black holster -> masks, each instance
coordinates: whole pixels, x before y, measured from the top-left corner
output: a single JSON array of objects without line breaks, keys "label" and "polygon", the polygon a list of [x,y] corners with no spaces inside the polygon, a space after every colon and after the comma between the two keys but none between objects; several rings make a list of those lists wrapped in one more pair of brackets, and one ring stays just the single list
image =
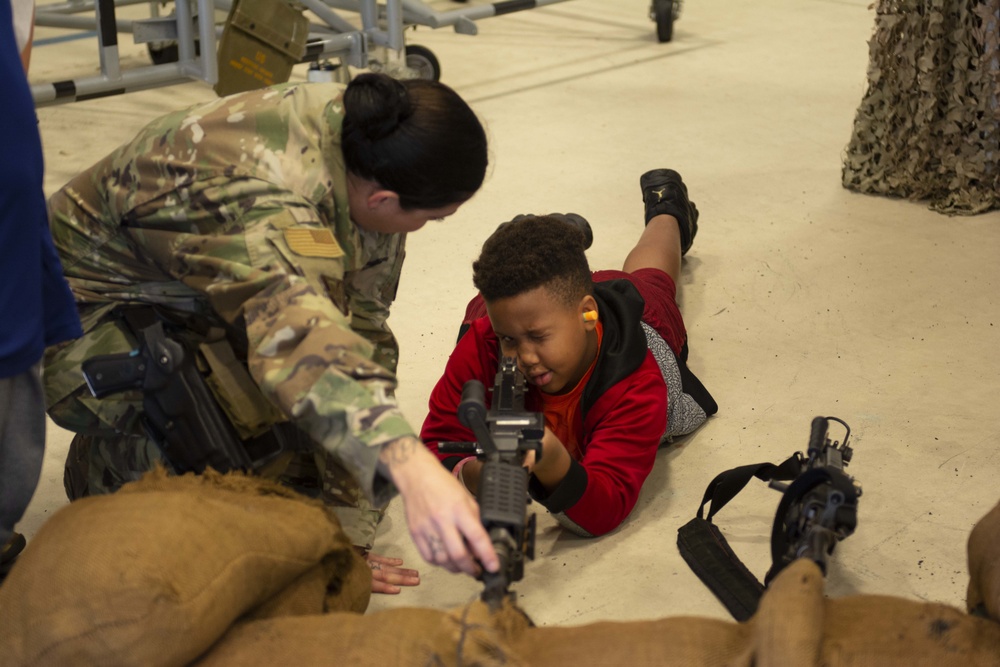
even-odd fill
[{"label": "black holster", "polygon": [[224,473],[233,470],[252,471],[253,464],[231,424],[219,406],[196,367],[192,358],[181,343],[166,337],[161,323],[157,323],[143,331],[150,361],[143,388],[144,425],[178,473],[192,471],[200,474],[207,466]]},{"label": "black holster", "polygon": [[202,473],[208,466],[223,473],[233,470],[251,471],[273,459],[283,449],[278,439],[272,435],[262,448],[260,442],[255,442],[257,455],[250,454],[204,380],[195,363],[195,356],[183,343],[168,336],[160,319],[141,328],[133,327],[140,346],[130,353],[98,356],[85,360],[82,365],[83,373],[94,396],[98,398],[129,389],[140,389],[143,394],[143,425],[148,435],[158,446],[167,461],[178,474],[189,472]]}]

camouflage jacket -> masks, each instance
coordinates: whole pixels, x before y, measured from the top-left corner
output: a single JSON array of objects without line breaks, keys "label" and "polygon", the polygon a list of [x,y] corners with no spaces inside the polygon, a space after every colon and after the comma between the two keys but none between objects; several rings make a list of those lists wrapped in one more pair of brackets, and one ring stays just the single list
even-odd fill
[{"label": "camouflage jacket", "polygon": [[[346,173],[339,143],[343,110],[341,84],[289,84],[227,97],[164,116],[148,125],[138,136],[71,181],[50,199],[51,230],[82,316],[85,336],[46,361],[46,391],[50,406],[79,390],[83,381],[78,362],[90,355],[122,351],[131,345],[108,326],[116,306],[154,303],[161,311],[202,318],[225,328],[236,349],[246,349],[247,369],[266,399],[342,461],[372,500],[383,501],[395,492],[390,483],[375,473],[380,445],[413,432],[392,399],[398,350],[386,321],[404,258],[405,235],[372,234],[356,227],[349,216]],[[81,401],[106,424],[114,424],[122,408],[90,398]]]}]

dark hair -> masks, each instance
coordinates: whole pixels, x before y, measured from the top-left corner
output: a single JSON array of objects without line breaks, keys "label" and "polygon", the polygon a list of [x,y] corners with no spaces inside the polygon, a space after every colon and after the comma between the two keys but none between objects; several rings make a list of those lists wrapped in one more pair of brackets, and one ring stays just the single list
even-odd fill
[{"label": "dark hair", "polygon": [[502,224],[484,243],[480,256],[473,264],[473,282],[487,302],[519,295],[544,285],[565,305],[572,306],[585,296],[594,292],[591,274],[584,249],[584,235],[575,227],[551,216],[521,216],[510,222]]},{"label": "dark hair", "polygon": [[354,78],[344,93],[344,118],[342,128],[342,146],[347,170],[398,194],[402,209],[433,209],[467,200],[478,190],[484,179],[488,161],[485,131],[473,111],[452,89],[438,82],[418,79],[400,81],[383,74],[364,73]]}]

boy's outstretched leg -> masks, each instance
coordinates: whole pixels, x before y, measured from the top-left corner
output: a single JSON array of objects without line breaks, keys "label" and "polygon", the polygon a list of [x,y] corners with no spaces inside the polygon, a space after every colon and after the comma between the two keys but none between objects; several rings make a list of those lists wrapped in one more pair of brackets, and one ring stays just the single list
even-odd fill
[{"label": "boy's outstretched leg", "polygon": [[677,283],[679,275],[682,255],[690,248],[697,231],[698,210],[688,198],[687,189],[678,173],[668,169],[658,169],[644,173],[640,180],[645,208],[646,226],[639,240],[624,262],[623,271],[630,273],[642,268],[654,268],[664,271]]},{"label": "boy's outstretched leg", "polygon": [[664,214],[672,216],[678,220],[681,236],[681,251],[683,256],[689,250],[697,233],[698,210],[688,197],[687,188],[678,172],[668,169],[656,169],[647,172],[640,177],[640,186],[642,190],[645,207],[645,218],[648,223],[655,215]]},{"label": "boy's outstretched leg", "polygon": [[645,300],[643,320],[648,345],[659,365],[668,389],[668,415],[666,436],[670,438],[691,433],[719,409],[715,400],[698,379],[687,367],[688,347],[686,330],[676,297],[682,257],[690,248],[697,232],[698,210],[688,197],[687,188],[677,172],[669,169],[656,169],[643,174],[640,181],[645,207],[646,226],[635,246],[626,258],[623,269]]}]

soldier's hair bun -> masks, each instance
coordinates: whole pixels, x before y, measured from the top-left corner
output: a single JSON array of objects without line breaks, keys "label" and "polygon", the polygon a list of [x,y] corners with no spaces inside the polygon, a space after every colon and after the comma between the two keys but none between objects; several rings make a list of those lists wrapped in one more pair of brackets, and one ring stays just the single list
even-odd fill
[{"label": "soldier's hair bun", "polygon": [[389,76],[370,73],[365,73],[355,77],[347,88],[344,94],[344,106],[350,109],[352,130],[356,131],[369,141],[377,141],[391,134],[413,114],[413,106],[406,87],[399,81]]},{"label": "soldier's hair bun", "polygon": [[405,210],[437,208],[465,201],[481,187],[488,162],[486,134],[476,115],[454,90],[439,82],[419,79],[396,80],[386,75],[366,73],[355,77],[343,93],[343,115],[340,141],[345,165],[349,173],[374,182],[399,195],[399,207]]}]

